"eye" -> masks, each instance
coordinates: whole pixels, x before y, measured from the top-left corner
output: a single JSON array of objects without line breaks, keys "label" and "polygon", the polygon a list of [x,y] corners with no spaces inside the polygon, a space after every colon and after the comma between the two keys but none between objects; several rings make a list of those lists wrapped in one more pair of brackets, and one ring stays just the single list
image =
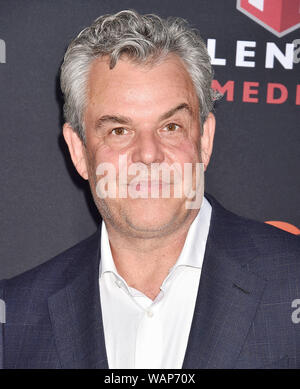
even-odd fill
[{"label": "eye", "polygon": [[165,128],[167,132],[175,132],[179,130],[180,126],[174,123],[170,123],[166,125]]},{"label": "eye", "polygon": [[122,127],[118,127],[120,128],[115,128],[110,132],[114,135],[118,136],[122,135],[126,135],[128,132],[129,131]]}]

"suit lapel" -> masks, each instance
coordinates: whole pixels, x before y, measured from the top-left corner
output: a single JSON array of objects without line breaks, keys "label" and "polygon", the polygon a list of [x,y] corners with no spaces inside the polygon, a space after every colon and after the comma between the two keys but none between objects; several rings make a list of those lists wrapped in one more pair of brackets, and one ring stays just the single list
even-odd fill
[{"label": "suit lapel", "polygon": [[103,369],[108,368],[100,303],[99,282],[100,237],[101,231],[101,223],[96,238],[97,240],[85,258],[81,258],[80,262],[85,264],[84,268],[79,270],[73,269],[76,275],[63,289],[51,296],[48,300],[49,311],[57,347],[62,368],[92,368]]},{"label": "suit lapel", "polygon": [[258,276],[247,271],[247,263],[258,256],[258,252],[252,241],[248,231],[243,231],[243,223],[238,222],[237,218],[223,208],[210,196],[205,194],[212,206],[212,213],[210,229],[208,237],[194,313],[186,352],[182,368],[233,368],[244,343],[262,296],[266,282]]}]

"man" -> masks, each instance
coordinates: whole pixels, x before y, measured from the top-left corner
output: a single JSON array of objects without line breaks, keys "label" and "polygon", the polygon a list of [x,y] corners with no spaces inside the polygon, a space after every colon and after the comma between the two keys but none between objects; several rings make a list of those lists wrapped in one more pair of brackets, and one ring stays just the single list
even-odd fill
[{"label": "man", "polygon": [[113,15],[106,15],[99,18],[74,39],[67,50],[61,72],[61,84],[65,99],[64,110],[66,121],[62,131],[75,167],[80,175],[89,182],[95,203],[103,219],[95,234],[47,262],[21,275],[2,282],[2,298],[6,304],[6,320],[2,335],[4,368],[277,368],[300,367],[300,336],[296,313],[300,276],[299,239],[275,228],[237,216],[226,210],[210,195],[203,196],[203,173],[207,169],[212,151],[215,126],[213,103],[217,96],[210,88],[213,75],[206,48],[198,34],[179,18],[164,20],[154,15],[143,16],[133,11],[123,11]]}]

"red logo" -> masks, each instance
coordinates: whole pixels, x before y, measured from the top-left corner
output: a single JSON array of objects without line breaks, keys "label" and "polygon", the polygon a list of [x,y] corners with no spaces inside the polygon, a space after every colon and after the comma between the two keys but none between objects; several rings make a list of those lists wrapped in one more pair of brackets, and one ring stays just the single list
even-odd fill
[{"label": "red logo", "polygon": [[265,223],[269,224],[281,229],[289,232],[295,235],[299,235],[300,237],[300,229],[293,225],[289,223],[280,221],[266,221]]},{"label": "red logo", "polygon": [[262,26],[274,34],[278,37],[281,37],[295,30],[300,27],[300,0],[237,0],[237,9]]}]

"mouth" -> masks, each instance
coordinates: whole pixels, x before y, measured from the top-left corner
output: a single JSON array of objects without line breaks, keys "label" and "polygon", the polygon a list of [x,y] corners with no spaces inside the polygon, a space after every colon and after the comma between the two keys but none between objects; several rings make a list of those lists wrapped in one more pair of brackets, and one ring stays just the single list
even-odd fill
[{"label": "mouth", "polygon": [[171,185],[171,183],[168,183],[160,180],[158,181],[154,181],[146,180],[144,181],[138,181],[138,183],[130,183],[129,186],[133,187],[137,191],[142,191],[161,190]]}]

